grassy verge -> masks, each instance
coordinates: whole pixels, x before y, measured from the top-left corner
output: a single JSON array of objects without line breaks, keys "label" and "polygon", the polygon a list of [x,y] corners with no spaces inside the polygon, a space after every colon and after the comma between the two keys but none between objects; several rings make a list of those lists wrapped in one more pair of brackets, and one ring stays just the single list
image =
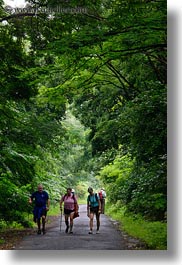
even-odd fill
[{"label": "grassy verge", "polygon": [[116,220],[120,223],[120,227],[131,236],[137,238],[142,241],[146,243],[148,247],[148,249],[157,250],[166,250],[167,248],[167,223],[156,221],[152,221],[154,222],[144,220],[141,216],[135,216],[131,214],[125,214],[125,209],[118,205],[112,205],[107,204],[106,207],[106,214],[110,216],[115,220]]},{"label": "grassy verge", "polygon": [[51,206],[49,211],[48,212],[48,216],[56,216],[60,214],[60,206],[58,203],[57,205]]}]

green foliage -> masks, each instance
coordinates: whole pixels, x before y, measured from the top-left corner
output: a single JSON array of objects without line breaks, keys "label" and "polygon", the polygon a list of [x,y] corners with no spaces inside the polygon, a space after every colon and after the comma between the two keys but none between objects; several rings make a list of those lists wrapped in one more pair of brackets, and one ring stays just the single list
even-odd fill
[{"label": "green foliage", "polygon": [[123,157],[118,157],[111,163],[103,168],[100,172],[100,178],[106,187],[108,194],[109,192],[108,201],[111,203],[115,203],[118,201],[122,202],[123,205],[126,205],[128,211],[131,211],[135,213],[139,213],[149,219],[157,220],[161,220],[165,219],[166,212],[167,208],[167,200],[166,175],[165,164],[161,162],[159,165],[156,161],[151,162],[149,167],[144,168],[144,167],[139,168],[135,161],[132,160],[131,157],[125,156],[121,156]]},{"label": "green foliage", "polygon": [[0,220],[4,220],[10,223],[14,221],[16,221],[24,226],[29,226],[28,222],[24,216],[23,213],[32,211],[31,210],[31,208],[27,206],[28,196],[28,194],[30,187],[29,185],[19,188],[6,178],[8,177],[4,175],[4,176],[0,181],[0,190],[1,194],[0,209],[1,209],[0,216]]},{"label": "green foliage", "polygon": [[[131,102],[130,102],[125,106],[124,110],[120,115],[121,126],[120,127],[121,138],[122,143],[126,145],[132,154],[132,155],[137,157],[137,160],[142,161],[146,163],[150,162],[151,158],[161,160],[166,153],[166,144],[167,140],[166,127],[167,127],[166,114],[167,108],[166,110],[167,95],[165,86],[161,85],[151,82],[150,89],[146,90],[143,92]],[[122,141],[123,137],[125,141]],[[130,129],[132,126],[132,130]]]},{"label": "green foliage", "polygon": [[126,197],[125,186],[126,182],[128,179],[132,171],[133,167],[133,162],[131,158],[127,155],[123,156],[118,156],[113,162],[108,165],[105,166],[100,172],[100,178],[104,185],[108,194],[108,201],[114,203],[115,203],[119,200],[123,201],[124,202]]},{"label": "green foliage", "polygon": [[[93,185],[95,190],[99,185],[98,180],[106,186],[109,202],[122,202],[128,210],[142,215],[153,220],[164,220],[166,209],[166,162],[166,52],[166,1],[80,1],[60,2],[64,7],[82,6],[87,8],[87,14],[81,13],[73,14],[56,12],[53,16],[41,13],[36,16],[24,15],[13,15],[8,17],[1,7],[0,12],[1,19],[8,22],[0,25],[0,60],[1,90],[0,111],[2,118],[0,122],[0,138],[1,142],[0,155],[0,186],[1,191],[7,190],[4,195],[8,202],[1,202],[1,208],[5,215],[0,218],[6,221],[15,219],[20,220],[27,208],[23,191],[24,186],[28,197],[40,181],[44,184],[45,189],[49,191],[52,201],[56,202],[68,186],[76,187],[78,196],[84,197],[84,191],[88,185]],[[37,5],[51,7],[59,5],[60,1],[38,1]],[[17,210],[11,208],[13,203],[20,204]],[[30,1],[31,6],[35,5],[34,1]]]},{"label": "green foliage", "polygon": [[126,214],[126,209],[119,203],[113,204],[107,203],[106,208],[107,213],[120,223],[120,227],[129,235],[139,239],[140,241],[145,243],[147,248],[151,250],[166,250],[167,248],[167,225],[165,222],[153,221],[147,221],[143,219],[141,215]]}]

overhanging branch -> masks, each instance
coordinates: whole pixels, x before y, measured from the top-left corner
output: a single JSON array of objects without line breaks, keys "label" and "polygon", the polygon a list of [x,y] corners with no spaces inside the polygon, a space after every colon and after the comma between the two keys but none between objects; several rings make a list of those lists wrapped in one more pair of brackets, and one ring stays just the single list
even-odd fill
[{"label": "overhanging branch", "polygon": [[0,22],[7,21],[14,18],[28,17],[41,16],[36,13],[19,13],[17,14],[13,14],[9,16],[4,17],[0,19]]}]

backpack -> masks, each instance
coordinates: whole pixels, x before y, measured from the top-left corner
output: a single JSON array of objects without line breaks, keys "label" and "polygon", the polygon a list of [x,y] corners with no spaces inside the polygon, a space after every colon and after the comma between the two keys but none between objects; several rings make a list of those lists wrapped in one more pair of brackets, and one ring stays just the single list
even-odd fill
[{"label": "backpack", "polygon": [[103,199],[103,195],[101,191],[97,194],[99,194],[100,201],[101,200]]},{"label": "backpack", "polygon": [[106,193],[103,189],[102,192],[102,198],[106,198]]},{"label": "backpack", "polygon": [[[96,192],[95,194],[95,198],[97,202],[98,201],[98,197]],[[90,202],[90,195],[88,195],[88,199]]]},{"label": "backpack", "polygon": [[[74,201],[74,210],[77,212],[79,208],[78,203],[76,201],[75,196],[76,195],[72,194],[72,197]],[[66,193],[63,198],[63,202],[64,201],[66,196],[68,195]],[[75,214],[74,218],[78,217],[79,215],[80,214],[76,215]]]},{"label": "backpack", "polygon": [[[72,194],[71,198],[73,198],[74,202],[75,203],[76,203],[75,196],[76,195]],[[64,201],[66,196],[68,195],[66,193],[63,198],[63,202]]]}]

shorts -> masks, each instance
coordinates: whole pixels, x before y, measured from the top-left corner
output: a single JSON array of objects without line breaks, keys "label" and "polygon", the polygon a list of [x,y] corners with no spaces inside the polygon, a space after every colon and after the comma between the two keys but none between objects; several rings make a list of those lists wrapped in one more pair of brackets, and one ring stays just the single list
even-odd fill
[{"label": "shorts", "polygon": [[34,219],[35,223],[37,218],[38,219],[39,219],[43,216],[45,216],[46,218],[47,212],[45,207],[41,207],[35,206],[33,211]]},{"label": "shorts", "polygon": [[97,207],[90,207],[90,213],[94,213],[94,214],[98,215],[99,207],[100,206],[95,206]]},{"label": "shorts", "polygon": [[48,210],[44,209],[42,211],[42,216],[46,216],[45,217],[47,216],[47,211]]},{"label": "shorts", "polygon": [[66,215],[70,215],[73,211],[74,213],[74,209],[72,210],[64,208],[64,214]]}]

